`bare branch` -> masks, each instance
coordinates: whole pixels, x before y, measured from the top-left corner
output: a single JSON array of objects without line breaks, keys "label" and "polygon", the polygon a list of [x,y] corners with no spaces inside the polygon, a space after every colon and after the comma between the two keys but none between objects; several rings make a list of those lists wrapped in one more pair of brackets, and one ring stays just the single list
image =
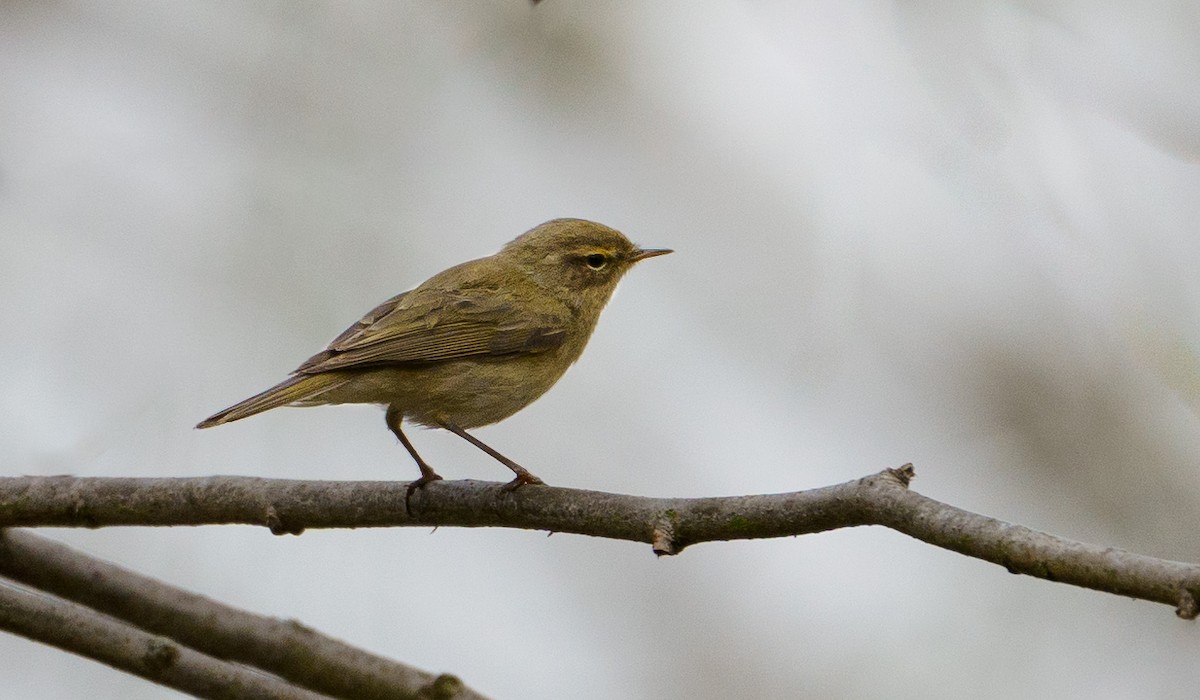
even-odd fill
[{"label": "bare branch", "polygon": [[500,483],[440,480],[414,492],[406,505],[405,482],[322,482],[230,477],[165,479],[30,477],[0,479],[0,526],[69,526],[245,524],[267,526],[277,534],[302,532],[305,528],[416,526],[510,527],[572,533],[650,543],[657,554],[673,554],[699,542],[791,536],[862,525],[882,525],[940,547],[1002,565],[1012,572],[1175,606],[1180,617],[1194,618],[1200,610],[1200,567],[1072,541],[965,511],[907,490],[913,471],[910,465],[842,484],[793,493],[693,499],[650,498],[541,486],[505,491]]},{"label": "bare branch", "polygon": [[333,697],[373,700],[410,698],[484,700],[452,676],[438,676],[368,653],[314,631],[294,621],[284,621],[243,611],[95,558],[30,532],[10,529],[0,532],[0,575],[94,609],[217,658],[244,663],[272,673],[305,688]]},{"label": "bare branch", "polygon": [[291,685],[279,679],[236,664],[212,658],[160,636],[154,635],[103,615],[87,607],[25,589],[0,580],[0,627],[43,643],[93,659],[152,681],[198,697],[228,700],[250,697],[284,700],[330,700],[325,696]]}]

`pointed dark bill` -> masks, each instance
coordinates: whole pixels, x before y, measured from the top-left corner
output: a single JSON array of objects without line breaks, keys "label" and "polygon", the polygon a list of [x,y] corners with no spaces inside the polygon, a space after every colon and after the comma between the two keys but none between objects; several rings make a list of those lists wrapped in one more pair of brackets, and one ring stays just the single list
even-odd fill
[{"label": "pointed dark bill", "polygon": [[648,258],[655,257],[672,253],[674,251],[670,249],[638,249],[634,254],[631,259],[634,262],[643,260]]}]

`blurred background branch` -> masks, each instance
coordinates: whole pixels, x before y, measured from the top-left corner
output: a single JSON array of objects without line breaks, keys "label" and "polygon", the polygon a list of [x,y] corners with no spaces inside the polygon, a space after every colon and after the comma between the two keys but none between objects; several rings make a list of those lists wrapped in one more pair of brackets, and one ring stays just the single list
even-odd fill
[{"label": "blurred background branch", "polygon": [[284,621],[243,611],[106,562],[28,531],[6,529],[0,533],[0,628],[98,661],[180,691],[207,698],[247,697],[307,700],[320,698],[446,700],[484,700],[453,676],[431,674],[361,650],[321,634],[294,621]]},{"label": "blurred background branch", "polygon": [[161,637],[111,619],[89,608],[8,584],[0,580],[0,627],[14,633],[103,663],[162,685],[202,698],[262,697],[283,700],[323,700],[327,697],[238,665],[210,657]]},{"label": "blurred background branch", "polygon": [[405,482],[319,482],[228,476],[165,479],[133,478],[20,477],[0,479],[0,526],[106,527],[120,525],[151,526],[241,524],[267,526],[276,534],[298,534],[309,528],[345,528],[417,526],[504,527],[562,532],[649,543],[659,555],[676,554],[689,545],[702,542],[794,536],[863,525],[882,525],[934,545],[1004,566],[1011,572],[1175,606],[1180,617],[1195,618],[1200,590],[1200,566],[1139,555],[1117,549],[1076,542],[959,509],[907,489],[915,473],[911,464],[838,485],[790,493],[710,498],[652,498],[543,486],[506,491],[503,484],[472,481],[438,481],[408,494]]}]

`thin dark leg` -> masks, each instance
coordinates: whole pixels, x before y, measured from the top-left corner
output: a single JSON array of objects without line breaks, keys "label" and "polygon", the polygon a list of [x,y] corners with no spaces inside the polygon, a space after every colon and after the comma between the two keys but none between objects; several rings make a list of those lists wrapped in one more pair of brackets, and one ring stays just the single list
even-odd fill
[{"label": "thin dark leg", "polygon": [[452,432],[471,443],[508,467],[516,474],[515,478],[505,486],[505,490],[513,490],[523,485],[530,484],[536,485],[545,484],[542,480],[518,464],[484,443],[461,428],[451,423],[442,423],[441,427]]},{"label": "thin dark leg", "polygon": [[389,407],[386,416],[386,420],[389,428],[395,435],[417,463],[421,473],[419,478],[409,484],[408,489],[409,495],[414,490],[434,481],[443,479],[421,457],[403,432],[402,427],[403,414],[399,411]]}]

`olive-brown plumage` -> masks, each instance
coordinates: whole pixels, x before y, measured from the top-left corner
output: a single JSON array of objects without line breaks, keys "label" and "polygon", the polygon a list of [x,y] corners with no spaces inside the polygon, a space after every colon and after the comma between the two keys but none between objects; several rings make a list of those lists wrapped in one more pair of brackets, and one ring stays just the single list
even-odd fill
[{"label": "olive-brown plumage", "polygon": [[196,427],[206,428],[244,418],[276,407],[350,403],[373,403],[387,406],[386,423],[419,465],[421,473],[413,488],[441,478],[418,454],[402,430],[402,420],[453,431],[511,468],[516,475],[511,487],[542,481],[465,431],[510,417],[545,393],[580,356],[606,304],[624,273],[638,261],[672,251],[638,248],[617,230],[582,219],[557,219],[545,223],[516,238],[496,254],[451,267],[413,289],[385,301],[332,341],[326,349],[307,360],[285,381],[204,420]]}]

